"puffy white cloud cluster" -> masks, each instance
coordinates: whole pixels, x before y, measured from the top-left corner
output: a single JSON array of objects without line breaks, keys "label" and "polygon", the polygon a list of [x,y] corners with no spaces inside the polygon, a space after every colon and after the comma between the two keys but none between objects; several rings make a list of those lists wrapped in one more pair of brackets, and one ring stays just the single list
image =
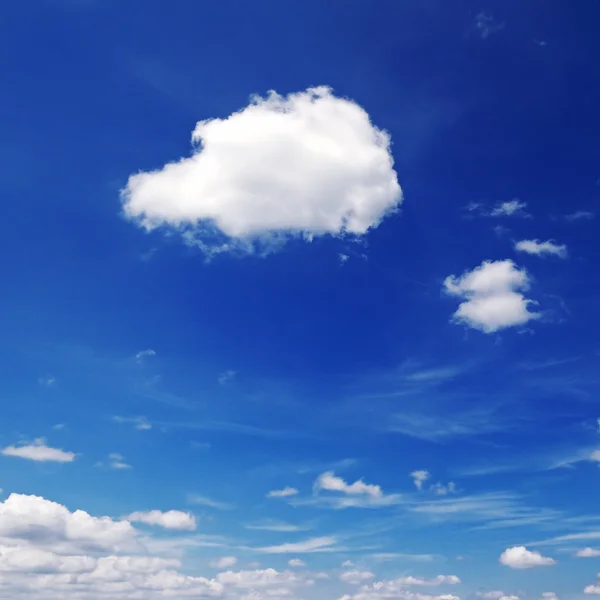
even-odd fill
[{"label": "puffy white cloud cluster", "polygon": [[[118,521],[108,517],[95,517],[81,510],[71,511],[64,506],[37,496],[11,494],[0,506],[0,600],[15,600],[35,598],[41,600],[131,600],[157,600],[167,598],[216,598],[225,600],[293,598],[294,591],[315,584],[309,573],[263,569],[220,572],[212,578],[182,574],[180,559],[148,555],[147,547],[153,546],[126,520]],[[182,524],[192,525],[185,513],[152,511],[145,513],[134,513],[136,520],[173,529],[183,529]],[[233,557],[222,557],[216,566],[227,569],[237,562]]]},{"label": "puffy white cloud cluster", "polygon": [[446,278],[444,285],[446,293],[464,299],[454,314],[454,320],[487,333],[492,333],[505,328],[524,324],[539,317],[539,313],[529,312],[529,306],[533,301],[526,298],[522,293],[530,288],[530,278],[525,269],[519,269],[510,259],[500,261],[484,261],[480,266],[457,277],[452,275]]},{"label": "puffy white cloud cluster", "polygon": [[186,240],[211,253],[239,249],[251,250],[256,240],[281,242],[291,235],[301,235],[308,239],[322,235],[364,234],[401,205],[402,193],[393,166],[389,135],[372,124],[368,113],[353,101],[335,96],[330,88],[322,86],[284,96],[271,92],[264,98],[255,96],[246,107],[224,119],[216,118],[198,122],[192,134],[193,154],[154,171],[132,174],[122,192],[123,208],[126,216],[147,230],[163,226],[182,231]]},{"label": "puffy white cloud cluster", "polygon": [[529,254],[542,257],[549,256],[556,256],[560,258],[567,258],[568,254],[566,244],[558,244],[551,240],[544,241],[542,242],[536,239],[530,240],[522,240],[515,243],[515,250]]},{"label": "puffy white cloud cluster", "polygon": [[443,584],[456,584],[460,583],[460,579],[454,575],[448,576],[444,576],[440,575],[430,580],[408,576],[390,580],[383,580],[374,582],[370,584],[361,586],[356,593],[343,595],[339,600],[456,600],[460,600],[459,597],[451,594],[433,595],[414,592],[407,586],[437,586]]},{"label": "puffy white cloud cluster", "polygon": [[499,561],[503,565],[516,569],[526,569],[544,566],[550,566],[556,564],[556,560],[544,556],[540,553],[536,551],[530,551],[522,546],[507,548],[501,555]]},{"label": "puffy white cloud cluster", "polygon": [[142,512],[140,511],[134,512],[127,516],[127,521],[157,526],[167,529],[174,530],[186,530],[191,531],[195,530],[197,526],[195,517],[191,513],[174,510],[164,512],[157,510]]}]

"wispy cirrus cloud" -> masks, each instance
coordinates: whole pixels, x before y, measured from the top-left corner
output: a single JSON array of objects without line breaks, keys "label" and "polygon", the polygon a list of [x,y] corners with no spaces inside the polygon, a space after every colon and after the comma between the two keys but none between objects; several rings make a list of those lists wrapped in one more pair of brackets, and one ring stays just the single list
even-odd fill
[{"label": "wispy cirrus cloud", "polygon": [[272,546],[255,548],[256,551],[269,554],[308,553],[335,552],[341,549],[337,545],[338,541],[336,537],[330,536],[324,536],[322,537],[316,537],[298,542],[290,542]]},{"label": "wispy cirrus cloud", "polygon": [[197,494],[189,494],[187,498],[189,504],[191,504],[213,508],[221,510],[230,510],[235,508],[235,504],[227,502],[219,501],[203,495]]}]

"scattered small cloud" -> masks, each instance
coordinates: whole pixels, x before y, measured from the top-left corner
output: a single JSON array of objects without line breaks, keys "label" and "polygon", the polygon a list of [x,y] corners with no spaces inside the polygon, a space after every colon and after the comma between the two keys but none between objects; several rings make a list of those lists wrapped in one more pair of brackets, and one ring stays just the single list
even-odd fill
[{"label": "scattered small cloud", "polygon": [[62,430],[66,428],[66,424],[64,423],[60,423],[53,425],[52,429],[57,431]]},{"label": "scattered small cloud", "polygon": [[303,560],[296,558],[288,560],[288,564],[289,566],[295,568],[299,568],[304,567],[307,565],[306,564]]},{"label": "scattered small cloud", "polygon": [[111,469],[118,470],[126,470],[133,469],[131,465],[125,462],[125,459],[123,455],[119,453],[112,453],[108,455],[108,462],[107,467]]},{"label": "scattered small cloud", "polygon": [[475,27],[482,39],[486,39],[492,35],[500,32],[505,27],[505,23],[497,21],[493,16],[481,11],[475,18]]},{"label": "scattered small cloud", "polygon": [[220,569],[224,569],[229,568],[237,564],[238,560],[235,556],[225,556],[212,560],[209,565],[215,568]]},{"label": "scattered small cloud", "polygon": [[572,213],[565,215],[564,219],[569,222],[583,221],[587,221],[591,220],[595,218],[595,213],[585,210],[579,210]]},{"label": "scattered small cloud", "polygon": [[530,279],[526,270],[518,268],[513,261],[508,259],[499,261],[484,261],[480,266],[457,277],[453,275],[446,278],[444,282],[445,291],[464,300],[454,314],[453,321],[463,324],[486,333],[493,333],[505,328],[523,325],[532,320],[539,318],[540,314],[527,310],[533,301],[524,297],[523,292],[530,288]]},{"label": "scattered small cloud", "polygon": [[531,218],[531,216],[527,211],[527,203],[516,199],[502,202],[490,207],[489,205],[482,202],[472,202],[465,206],[464,210],[468,213],[475,216],[495,218],[517,217],[524,218]]},{"label": "scattered small cloud", "polygon": [[77,455],[72,452],[68,452],[61,449],[54,448],[47,446],[44,438],[37,438],[30,444],[14,445],[8,446],[1,450],[2,455],[10,457],[16,457],[37,462],[53,462],[66,463],[73,462]]},{"label": "scattered small cloud", "polygon": [[272,251],[294,236],[308,240],[321,235],[364,235],[400,206],[403,196],[393,166],[390,135],[372,124],[368,113],[353,101],[335,96],[330,88],[323,86],[282,96],[273,91],[265,98],[254,96],[250,104],[225,119],[216,118],[199,121],[192,134],[193,154],[151,172],[141,172],[131,175],[121,194],[125,216],[147,231],[162,227],[180,233],[185,243],[199,248],[210,255],[226,252]]},{"label": "scattered small cloud", "polygon": [[451,481],[446,484],[439,483],[433,484],[430,488],[434,495],[439,496],[444,496],[456,493],[457,490],[454,482]]},{"label": "scattered small cloud", "polygon": [[553,241],[549,240],[542,242],[538,240],[522,240],[515,243],[515,250],[521,252],[542,257],[547,256],[556,256],[563,259],[567,258],[568,254],[566,245],[562,244],[557,244]]},{"label": "scattered small cloud", "polygon": [[424,482],[430,478],[430,473],[426,470],[416,470],[411,473],[410,476],[413,480],[415,486],[418,490],[422,490]]},{"label": "scattered small cloud", "polygon": [[337,255],[339,259],[341,264],[342,264],[346,263],[349,259],[350,258],[349,255],[342,253],[341,253]]},{"label": "scattered small cloud", "polygon": [[198,505],[221,510],[229,510],[235,508],[235,505],[231,503],[219,501],[209,498],[209,497],[197,494],[190,494],[188,497],[188,502],[191,504]]},{"label": "scattered small cloud", "polygon": [[406,576],[398,578],[394,581],[399,585],[404,586],[426,586],[428,587],[444,585],[456,585],[461,583],[461,580],[455,575],[439,575],[431,579],[428,579],[420,577]]},{"label": "scattered small cloud", "polygon": [[[317,504],[336,509],[355,508],[377,508],[399,504],[401,497],[397,494],[384,494],[380,486],[366,483],[361,479],[350,484],[340,477],[336,476],[333,472],[325,472],[318,477],[313,486],[314,498],[309,500],[298,500],[293,503],[297,505],[308,504]],[[321,492],[331,492],[336,495],[321,496]]]},{"label": "scattered small cloud", "polygon": [[339,550],[336,546],[338,540],[334,537],[317,537],[298,542],[287,543],[259,548],[256,548],[257,551],[270,554],[295,554],[329,552],[333,552]]},{"label": "scattered small cloud", "polygon": [[526,569],[544,566],[551,566],[556,564],[556,560],[544,556],[540,553],[536,551],[529,551],[523,546],[507,548],[500,556],[499,562],[504,565],[514,569]]},{"label": "scattered small cloud", "polygon": [[120,424],[132,424],[136,430],[148,430],[152,429],[152,425],[150,423],[146,418],[142,416],[134,417],[124,417],[116,415],[117,416],[113,416],[113,421]]},{"label": "scattered small cloud", "polygon": [[591,595],[600,595],[600,585],[589,585],[584,588],[584,594]]},{"label": "scattered small cloud", "polygon": [[299,493],[298,489],[291,487],[286,487],[284,488],[270,491],[266,494],[268,498],[284,498],[294,496]]},{"label": "scattered small cloud", "polygon": [[194,531],[197,527],[196,519],[191,513],[174,510],[163,512],[159,510],[152,510],[150,511],[137,511],[130,514],[126,518],[129,522],[142,523],[148,525],[158,526],[168,530],[187,531]]},{"label": "scattered small cloud", "polygon": [[156,351],[152,349],[147,349],[137,353],[135,356],[136,362],[138,362],[138,364],[142,364],[146,358],[148,358],[156,356]]},{"label": "scattered small cloud", "polygon": [[218,383],[221,385],[226,385],[234,380],[237,374],[237,372],[233,370],[227,370],[220,374],[218,378]]},{"label": "scattered small cloud", "polygon": [[590,547],[586,547],[586,548],[576,551],[575,555],[576,557],[585,558],[593,558],[600,557],[600,549],[594,549]]},{"label": "scattered small cloud", "polygon": [[38,378],[38,384],[42,386],[48,387],[52,387],[56,384],[57,380],[54,376],[44,376]]},{"label": "scattered small cloud", "polygon": [[351,584],[352,585],[358,585],[366,581],[375,577],[375,574],[369,571],[362,571],[354,569],[342,572],[339,577],[342,582]]},{"label": "scattered small cloud", "polygon": [[251,523],[244,525],[245,528],[251,530],[282,532],[296,532],[309,530],[312,527],[305,525],[297,525],[271,519],[260,521],[255,523]]}]

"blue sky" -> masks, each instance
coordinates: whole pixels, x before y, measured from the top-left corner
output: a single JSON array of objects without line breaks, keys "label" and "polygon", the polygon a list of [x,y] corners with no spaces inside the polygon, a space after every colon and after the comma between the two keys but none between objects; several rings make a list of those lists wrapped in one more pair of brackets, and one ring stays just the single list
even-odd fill
[{"label": "blue sky", "polygon": [[0,90],[3,269],[0,461],[0,599],[82,600],[184,598],[346,600],[558,600],[600,595],[599,430],[598,262],[600,87],[597,77],[597,2],[397,0],[332,2],[102,0],[26,0],[1,7],[0,42],[4,83]]}]

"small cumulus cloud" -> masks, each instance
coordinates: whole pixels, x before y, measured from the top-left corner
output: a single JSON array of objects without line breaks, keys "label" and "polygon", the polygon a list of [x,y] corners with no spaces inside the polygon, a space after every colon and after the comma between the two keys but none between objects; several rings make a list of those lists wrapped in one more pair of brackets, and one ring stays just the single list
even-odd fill
[{"label": "small cumulus cloud", "polygon": [[142,364],[146,358],[148,358],[156,356],[156,351],[152,349],[147,349],[137,353],[135,356],[136,362],[138,362],[138,364]]},{"label": "small cumulus cloud", "polygon": [[524,546],[519,546],[506,549],[501,555],[498,562],[513,569],[526,569],[545,566],[551,566],[556,564],[556,560],[552,558],[543,556],[540,552],[527,550]]},{"label": "small cumulus cloud", "polygon": [[554,256],[565,259],[568,255],[567,248],[565,244],[558,244],[551,240],[544,241],[542,242],[536,239],[532,240],[522,240],[515,243],[515,250],[521,252],[542,257],[549,256]]},{"label": "small cumulus cloud", "polygon": [[180,232],[185,242],[198,247],[210,255],[221,252],[253,252],[260,246],[263,252],[278,247],[293,235],[309,240],[317,236],[364,235],[397,209],[402,201],[402,194],[393,165],[390,135],[373,125],[367,112],[353,101],[335,96],[329,87],[321,86],[282,96],[273,91],[264,98],[255,95],[249,105],[225,119],[215,118],[198,122],[192,134],[193,154],[151,172],[142,172],[131,175],[121,194],[125,216],[148,231],[161,227]]},{"label": "small cumulus cloud", "polygon": [[410,476],[413,480],[415,486],[418,490],[422,490],[424,482],[430,478],[430,473],[426,470],[416,470],[411,473]]},{"label": "small cumulus cloud", "polygon": [[354,585],[360,584],[367,580],[375,578],[375,574],[369,571],[362,571],[353,569],[345,571],[339,577],[342,582],[347,583]]},{"label": "small cumulus cloud", "polygon": [[76,453],[65,451],[61,449],[48,447],[44,438],[37,438],[31,444],[13,445],[5,447],[1,451],[2,455],[10,457],[16,457],[37,462],[51,462],[66,463],[73,462],[76,457]]},{"label": "small cumulus cloud", "polygon": [[130,522],[141,523],[148,525],[158,526],[168,530],[189,531],[195,530],[197,526],[195,517],[191,513],[174,510],[165,511],[155,510],[149,511],[137,511],[130,514],[125,518]]},{"label": "small cumulus cloud", "polygon": [[119,453],[110,453],[106,462],[101,461],[97,462],[95,466],[100,468],[105,467],[114,470],[129,470],[133,468],[132,466],[125,461],[125,457]]},{"label": "small cumulus cloud", "polygon": [[467,271],[458,277],[451,275],[444,282],[445,291],[449,294],[464,299],[454,314],[453,320],[486,333],[492,333],[505,328],[521,325],[540,317],[538,313],[529,311],[529,305],[534,302],[522,294],[530,288],[530,277],[525,269],[519,269],[512,260],[486,261],[471,271]]},{"label": "small cumulus cloud", "polygon": [[281,489],[272,490],[267,493],[267,498],[284,498],[294,496],[299,493],[298,489],[291,487],[285,487]]},{"label": "small cumulus cloud", "polygon": [[307,565],[306,564],[303,560],[296,558],[288,560],[288,564],[289,566],[295,568],[299,568],[304,567]]},{"label": "small cumulus cloud", "polygon": [[600,549],[595,549],[590,547],[586,547],[586,548],[576,551],[575,555],[576,557],[585,558],[593,558],[600,557]]},{"label": "small cumulus cloud", "polygon": [[224,569],[229,568],[237,564],[238,560],[235,556],[226,556],[211,560],[210,565],[214,568],[220,569]]}]

